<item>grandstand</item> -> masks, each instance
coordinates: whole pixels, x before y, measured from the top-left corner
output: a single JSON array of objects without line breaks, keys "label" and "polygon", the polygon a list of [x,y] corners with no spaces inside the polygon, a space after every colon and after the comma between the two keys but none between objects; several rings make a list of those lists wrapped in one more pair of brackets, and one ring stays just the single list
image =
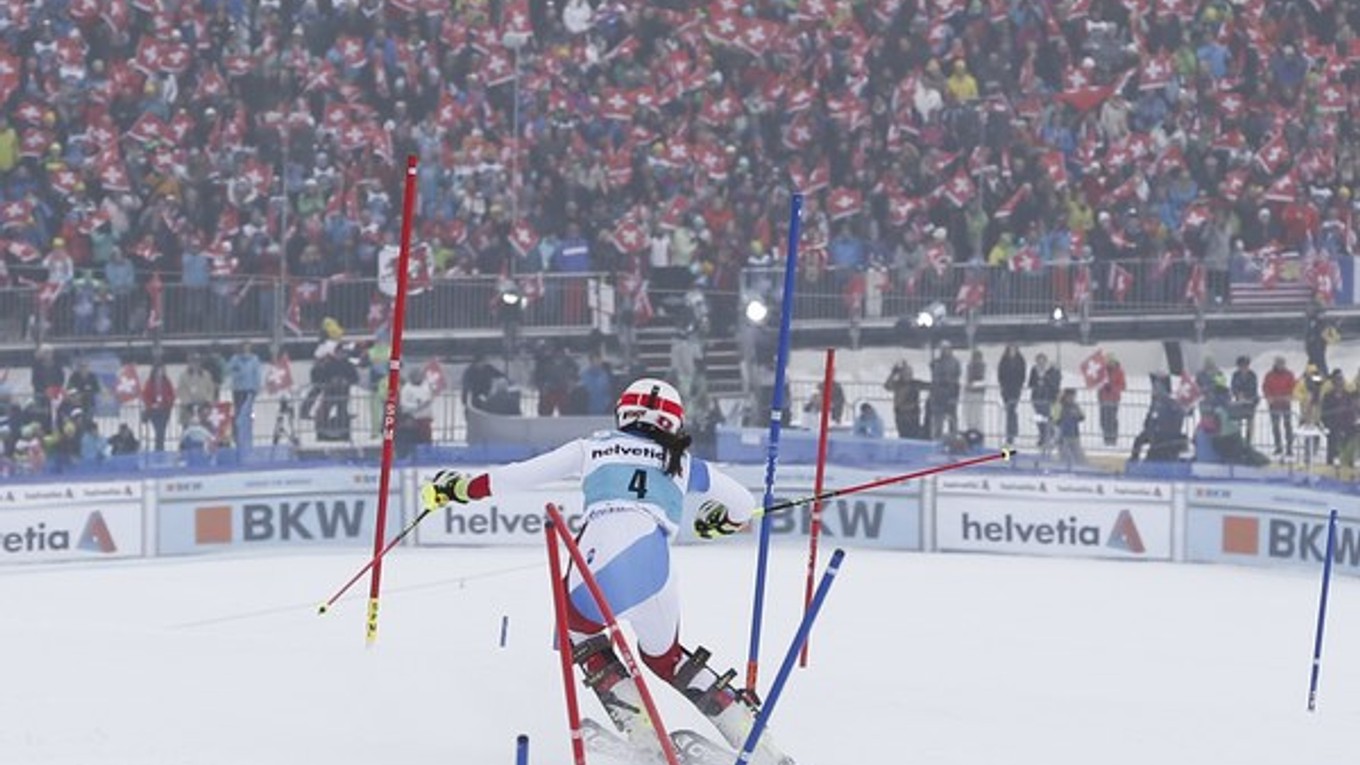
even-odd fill
[{"label": "grandstand", "polygon": [[[103,380],[96,429],[105,440],[126,422],[145,449],[155,436],[142,391],[152,363],[164,360],[175,382],[191,356],[228,357],[245,340],[266,358],[252,428],[232,427],[234,388],[224,380],[211,391],[212,436],[224,445],[273,447],[284,394],[297,415],[277,441],[311,453],[371,447],[379,362],[391,313],[390,265],[399,224],[400,158],[421,158],[407,353],[442,382],[431,391],[433,441],[466,440],[460,381],[474,354],[489,353],[531,414],[541,397],[534,373],[540,343],[565,341],[581,366],[593,347],[621,373],[642,368],[706,390],[734,426],[756,407],[771,331],[748,320],[751,303],[775,307],[783,264],[782,223],[790,189],[807,194],[794,312],[794,399],[810,398],[820,346],[867,349],[843,369],[850,399],[874,403],[891,423],[886,356],[909,358],[923,381],[940,342],[983,349],[988,372],[983,437],[998,444],[1006,428],[994,369],[1005,342],[1054,357],[1088,414],[1081,437],[1092,455],[1126,456],[1150,403],[1149,372],[1196,373],[1207,355],[1224,364],[1245,352],[1260,376],[1280,353],[1300,375],[1316,349],[1304,339],[1334,327],[1345,344],[1355,325],[1360,103],[1360,5],[1328,0],[874,0],[530,3],[525,0],[78,1],[6,6],[0,33],[0,239],[0,355],[5,365],[7,470],[28,470],[15,451],[30,424],[44,450],[62,450],[66,374],[54,395],[28,372],[38,347],[50,347],[65,374],[83,357]],[[317,442],[315,421],[301,417],[318,348],[340,349],[357,363],[343,439]],[[1107,444],[1079,366],[1101,349],[1123,360],[1128,380],[1114,445]],[[167,465],[196,414],[170,412]],[[1268,450],[1269,425],[1261,405],[1252,438]]]}]

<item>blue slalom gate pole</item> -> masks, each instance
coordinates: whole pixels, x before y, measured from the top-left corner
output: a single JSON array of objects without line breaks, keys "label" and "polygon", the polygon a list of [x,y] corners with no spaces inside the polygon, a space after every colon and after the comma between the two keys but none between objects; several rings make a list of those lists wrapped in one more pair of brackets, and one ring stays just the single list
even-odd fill
[{"label": "blue slalom gate pole", "polygon": [[1310,712],[1315,711],[1317,690],[1320,673],[1320,664],[1328,596],[1338,519],[1338,512],[1334,507],[1329,514],[1327,538],[1324,559],[1323,574],[1314,645],[1307,707]]},{"label": "blue slalom gate pole", "polygon": [[788,678],[791,674],[802,647],[806,643],[812,626],[824,602],[845,555],[844,550],[839,548],[834,551],[827,568],[824,572],[812,601],[803,618],[765,701],[739,754],[735,765],[744,765],[748,763]]},{"label": "blue slalom gate pole", "polygon": [[516,741],[516,765],[528,765],[529,737],[525,734],[518,734]]},{"label": "blue slalom gate pole", "polygon": [[[773,490],[784,404],[784,391],[790,342],[791,321],[796,278],[797,255],[800,236],[800,223],[803,198],[802,193],[794,192],[791,198],[790,216],[779,335],[775,369],[774,386],[771,398],[771,416],[762,508],[774,505]],[[754,693],[757,680],[759,651],[771,528],[768,519],[762,516],[760,523],[757,567],[745,690]]]}]

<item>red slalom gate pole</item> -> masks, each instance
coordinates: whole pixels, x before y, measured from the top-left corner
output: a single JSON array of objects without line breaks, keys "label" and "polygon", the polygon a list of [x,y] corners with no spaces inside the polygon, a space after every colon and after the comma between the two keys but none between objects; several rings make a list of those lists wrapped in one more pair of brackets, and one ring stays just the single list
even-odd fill
[{"label": "red slalom gate pole", "polygon": [[616,618],[577,544],[570,534],[559,510],[555,504],[547,503],[546,509],[556,531],[569,553],[604,618],[610,637],[620,654],[633,679],[652,722],[668,765],[681,765],[669,734],[663,723],[653,699],[647,687],[631,649],[618,626]]},{"label": "red slalom gate pole", "polygon": [[949,463],[863,483],[801,498],[782,501],[754,511],[753,517],[759,516],[819,501],[861,492],[885,486],[999,460],[1010,460],[1016,451],[1008,446],[999,452]]},{"label": "red slalom gate pole", "polygon": [[[814,581],[820,532],[823,498],[819,498],[823,490],[829,431],[829,419],[834,383],[835,348],[827,348],[825,360],[817,460],[814,481],[814,495],[819,497],[813,502],[809,543],[809,554],[806,575],[804,613],[806,615],[811,605],[814,589]],[[802,646],[799,662],[800,667],[806,667],[808,662],[810,637]]]},{"label": "red slalom gate pole", "polygon": [[366,645],[373,646],[377,636],[379,601],[388,498],[400,388],[400,365],[411,236],[415,202],[417,157],[411,154],[407,159],[399,256],[397,267],[397,285],[392,320],[391,352],[388,367],[388,391],[383,414],[383,444],[378,503],[374,540],[366,625]]},{"label": "red slalom gate pole", "polygon": [[574,765],[586,765],[584,745],[582,737],[579,709],[574,681],[572,650],[567,627],[566,585],[563,578],[555,529],[556,521],[551,519],[544,524],[554,605],[558,653],[560,658],[573,756]]}]

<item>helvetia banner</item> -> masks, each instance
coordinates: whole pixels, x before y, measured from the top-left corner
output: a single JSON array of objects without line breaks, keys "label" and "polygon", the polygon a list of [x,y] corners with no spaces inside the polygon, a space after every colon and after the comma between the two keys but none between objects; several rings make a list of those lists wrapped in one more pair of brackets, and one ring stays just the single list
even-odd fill
[{"label": "helvetia banner", "polygon": [[937,479],[935,530],[937,550],[1150,560],[1170,560],[1172,556],[1172,510],[1170,485],[1163,484],[1040,477],[1001,477],[987,475],[963,477],[942,476]]},{"label": "helvetia banner", "polygon": [[0,510],[0,563],[94,560],[143,556],[143,514],[140,502],[123,502],[87,500],[79,503],[38,509]]},{"label": "helvetia banner", "polygon": [[[577,481],[557,481],[534,487],[495,487],[493,498],[464,505],[451,503],[433,513],[415,529],[416,544],[424,546],[467,545],[523,546],[544,544],[545,505],[550,502],[557,504],[564,515],[573,534],[579,531],[581,523],[581,492]],[[418,487],[433,479],[434,470],[422,469],[417,471]],[[474,476],[484,472],[486,468],[468,468],[465,472]],[[413,505],[407,512],[419,513],[420,508]]]}]

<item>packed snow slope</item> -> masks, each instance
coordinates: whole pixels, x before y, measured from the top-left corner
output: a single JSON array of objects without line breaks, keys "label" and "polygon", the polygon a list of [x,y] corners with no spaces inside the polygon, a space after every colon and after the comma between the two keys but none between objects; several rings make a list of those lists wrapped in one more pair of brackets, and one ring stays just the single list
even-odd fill
[{"label": "packed snow slope", "polygon": [[[532,764],[570,763],[560,675],[551,645],[552,623],[545,557],[541,549],[400,550],[386,565],[379,642],[366,650],[363,638],[363,582],[326,617],[314,607],[366,561],[362,551],[152,560],[100,565],[16,566],[0,570],[4,692],[0,694],[0,762],[15,764],[440,765],[514,762],[515,734],[530,735]],[[810,668],[794,672],[774,716],[773,731],[801,765],[888,763],[1065,765],[1175,763],[1278,764],[1349,755],[1360,723],[1360,581],[1335,581],[1318,713],[1304,708],[1318,594],[1317,576],[1229,567],[850,551],[813,636]],[[710,647],[723,666],[745,665],[755,551],[738,543],[675,550],[685,611],[683,641]],[[800,615],[806,552],[792,546],[774,549],[761,663],[761,691],[772,681]],[[668,726],[703,727],[703,721],[671,690],[654,687]],[[594,698],[582,697],[586,714],[603,717]],[[509,618],[506,646],[500,647],[502,618]]]}]

